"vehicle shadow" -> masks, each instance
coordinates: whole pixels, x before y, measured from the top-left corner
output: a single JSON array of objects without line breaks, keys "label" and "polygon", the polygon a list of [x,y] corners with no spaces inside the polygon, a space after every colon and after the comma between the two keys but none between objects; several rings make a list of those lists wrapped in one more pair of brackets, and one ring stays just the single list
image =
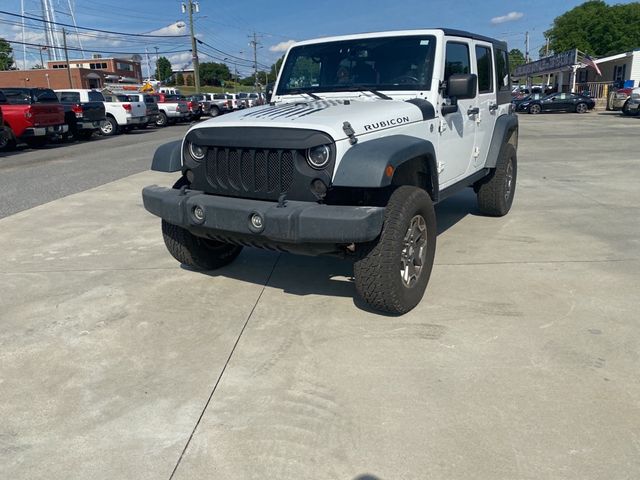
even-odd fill
[{"label": "vehicle shadow", "polygon": [[[216,271],[198,272],[213,277],[224,277],[255,284],[263,285],[268,281],[268,286],[290,294],[299,296],[318,295],[333,297],[352,298],[355,306],[362,310],[379,315],[394,316],[373,310],[358,297],[354,284],[352,259],[329,256],[312,257],[245,248],[235,262]],[[441,234],[453,227],[468,215],[477,215],[476,196],[470,188],[444,201],[436,206],[436,215],[438,223],[437,235]],[[183,270],[195,271],[189,267],[182,265]],[[271,278],[267,277],[272,270]]]}]

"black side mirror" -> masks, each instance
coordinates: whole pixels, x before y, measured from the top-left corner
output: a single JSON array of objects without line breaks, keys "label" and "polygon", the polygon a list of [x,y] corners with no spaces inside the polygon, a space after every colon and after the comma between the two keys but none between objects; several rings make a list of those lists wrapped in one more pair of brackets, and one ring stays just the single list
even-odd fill
[{"label": "black side mirror", "polygon": [[447,81],[447,88],[446,93],[449,98],[464,99],[468,99],[475,98],[477,91],[477,75],[473,74],[454,74],[456,75],[451,75]]}]

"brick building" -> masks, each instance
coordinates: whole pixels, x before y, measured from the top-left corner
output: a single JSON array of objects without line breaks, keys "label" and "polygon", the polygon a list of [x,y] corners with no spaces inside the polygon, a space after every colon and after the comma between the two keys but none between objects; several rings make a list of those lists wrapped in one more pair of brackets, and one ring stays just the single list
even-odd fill
[{"label": "brick building", "polygon": [[34,88],[38,87],[55,89],[72,88],[101,88],[107,83],[142,83],[142,72],[140,63],[129,59],[111,58],[94,58],[90,59],[79,59],[69,60],[69,64],[71,76],[71,86],[70,83],[65,61],[48,61],[46,69],[4,71],[0,72],[0,87],[27,87]]}]

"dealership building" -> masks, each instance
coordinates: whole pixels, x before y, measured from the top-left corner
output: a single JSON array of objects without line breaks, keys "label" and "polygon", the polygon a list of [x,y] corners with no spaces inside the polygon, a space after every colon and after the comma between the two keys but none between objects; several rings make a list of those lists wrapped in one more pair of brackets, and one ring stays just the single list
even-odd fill
[{"label": "dealership building", "polygon": [[590,60],[582,53],[576,49],[569,51],[543,58],[537,61],[531,62],[516,68],[513,77],[523,83],[530,84],[533,77],[543,77],[543,83],[551,85],[558,92],[587,92],[596,99],[606,98],[608,92],[611,88],[630,87],[640,87],[640,49],[591,60],[601,70],[599,75],[594,67],[588,64]]},{"label": "dealership building", "polygon": [[17,87],[62,89],[67,88],[101,88],[110,83],[132,83],[137,84],[142,83],[142,72],[140,62],[131,59],[117,58],[102,58],[97,56],[90,59],[74,59],[68,61],[69,69],[66,61],[48,61],[46,69],[19,70],[5,71],[0,72],[0,88]]}]

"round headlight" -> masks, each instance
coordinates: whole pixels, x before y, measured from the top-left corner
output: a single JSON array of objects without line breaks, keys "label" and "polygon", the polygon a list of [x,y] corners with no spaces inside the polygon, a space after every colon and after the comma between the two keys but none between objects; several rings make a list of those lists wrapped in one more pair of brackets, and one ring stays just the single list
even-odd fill
[{"label": "round headlight", "polygon": [[197,160],[201,160],[205,157],[207,152],[207,148],[193,143],[189,143],[189,151],[192,157]]},{"label": "round headlight", "polygon": [[321,169],[325,168],[328,164],[330,159],[330,150],[329,146],[325,145],[319,145],[321,146],[314,147],[307,150],[307,159],[308,163],[312,168],[317,169]]}]

